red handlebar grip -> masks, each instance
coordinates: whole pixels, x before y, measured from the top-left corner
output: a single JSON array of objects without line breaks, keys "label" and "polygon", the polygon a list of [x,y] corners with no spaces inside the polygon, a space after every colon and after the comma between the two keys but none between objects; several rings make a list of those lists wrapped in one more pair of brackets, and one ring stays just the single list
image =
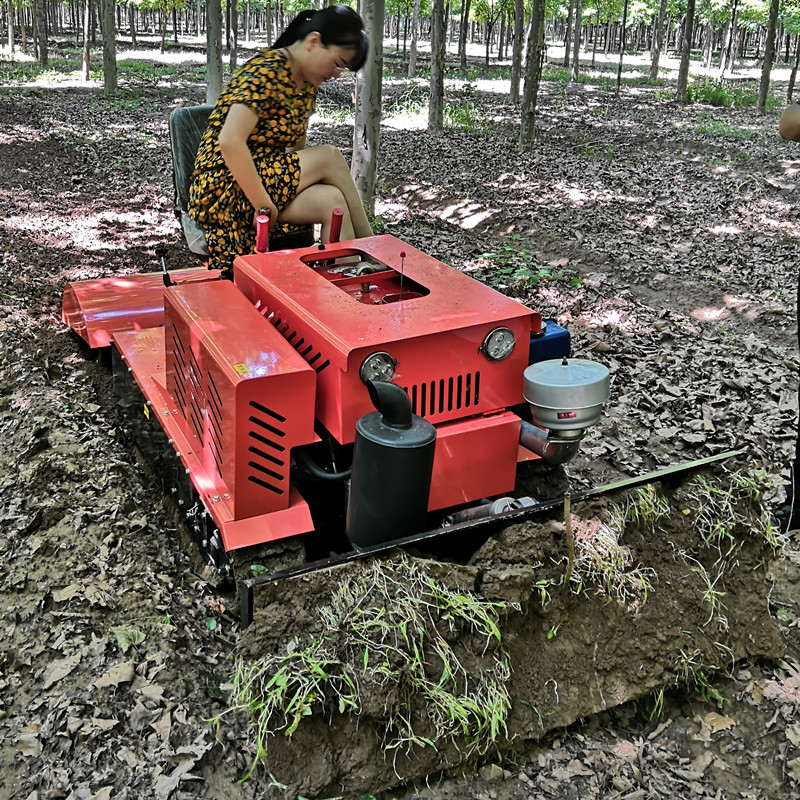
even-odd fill
[{"label": "red handlebar grip", "polygon": [[268,248],[269,222],[269,214],[260,213],[256,219],[256,252],[261,253],[267,252]]},{"label": "red handlebar grip", "polygon": [[331,226],[329,238],[329,243],[339,243],[343,216],[343,210],[339,208],[333,209],[331,220]]}]

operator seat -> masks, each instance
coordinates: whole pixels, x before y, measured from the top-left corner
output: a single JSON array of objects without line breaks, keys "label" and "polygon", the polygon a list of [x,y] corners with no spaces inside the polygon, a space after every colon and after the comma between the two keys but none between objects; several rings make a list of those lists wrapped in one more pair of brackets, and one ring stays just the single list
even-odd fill
[{"label": "operator seat", "polygon": [[[169,130],[173,172],[174,196],[174,210],[181,227],[182,234],[190,251],[206,259],[209,254],[203,229],[188,215],[189,195],[189,188],[194,167],[194,163],[201,138],[206,129],[209,117],[214,107],[212,104],[173,109],[169,118]],[[269,235],[269,250],[285,249],[312,246],[314,242],[312,226],[303,226],[279,235]]]}]

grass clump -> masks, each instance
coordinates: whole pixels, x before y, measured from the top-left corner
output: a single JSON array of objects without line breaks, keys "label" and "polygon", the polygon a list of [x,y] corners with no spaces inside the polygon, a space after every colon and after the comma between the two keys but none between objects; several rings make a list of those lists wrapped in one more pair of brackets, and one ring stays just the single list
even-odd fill
[{"label": "grass clump", "polygon": [[690,483],[688,495],[694,515],[694,527],[701,537],[704,545],[716,549],[721,557],[727,557],[737,546],[737,540],[734,534],[737,529],[753,532],[761,536],[768,545],[776,551],[781,545],[779,530],[774,526],[768,513],[761,508],[754,520],[751,508],[760,506],[762,491],[758,478],[749,472],[738,471],[729,473],[726,485],[711,481],[701,474]]},{"label": "grass clump", "polygon": [[345,580],[318,613],[322,634],[305,642],[296,637],[286,655],[269,655],[254,662],[239,660],[235,671],[229,711],[246,711],[252,720],[256,753],[247,777],[267,752],[268,737],[280,732],[291,737],[305,717],[317,711],[364,714],[380,720],[385,751],[450,744],[481,755],[507,734],[506,718],[511,705],[507,685],[510,674],[509,657],[502,647],[499,619],[507,604],[486,601],[469,592],[455,590],[426,572],[419,564],[405,556],[394,562],[374,562]]},{"label": "grass clump", "polygon": [[578,593],[587,585],[595,585],[597,592],[615,600],[622,605],[634,608],[646,602],[655,574],[653,569],[634,565],[632,552],[621,540],[627,525],[631,523],[645,526],[653,531],[657,522],[670,513],[669,501],[657,492],[655,486],[647,485],[637,489],[628,496],[624,505],[614,505],[611,510],[609,522],[601,525],[589,535],[576,538],[575,545],[576,556],[569,582],[576,585]]},{"label": "grass clump", "polygon": [[577,539],[575,543],[576,557],[569,583],[579,592],[588,585],[594,585],[598,593],[606,596],[625,606],[633,608],[645,602],[652,587],[651,580],[655,573],[652,569],[633,565],[633,559],[630,548],[621,543],[620,538],[624,525],[624,517],[617,513],[610,524],[603,524],[589,537]]},{"label": "grass clump", "polygon": [[[751,108],[757,106],[758,96],[757,87],[735,87],[726,82],[703,76],[696,79],[687,86],[685,100],[689,103],[701,103],[717,107]],[[771,93],[767,98],[766,106],[772,108],[782,102]]]},{"label": "grass clump", "polygon": [[626,505],[620,510],[624,521],[630,521],[652,528],[663,518],[669,515],[670,509],[668,500],[662,495],[657,492],[655,485],[649,483],[643,487],[636,488],[628,498]]}]

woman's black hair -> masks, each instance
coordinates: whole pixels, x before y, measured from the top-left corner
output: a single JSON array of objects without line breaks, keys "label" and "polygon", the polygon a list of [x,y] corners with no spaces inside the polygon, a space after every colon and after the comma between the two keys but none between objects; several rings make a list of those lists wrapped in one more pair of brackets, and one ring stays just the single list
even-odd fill
[{"label": "woman's black hair", "polygon": [[309,33],[318,32],[323,45],[328,46],[332,45],[355,49],[355,54],[348,64],[349,69],[356,71],[362,67],[366,59],[369,44],[367,34],[360,16],[350,7],[343,5],[334,5],[318,10],[308,10],[297,15],[289,24],[273,45],[274,50],[290,46],[296,41],[304,39]]}]

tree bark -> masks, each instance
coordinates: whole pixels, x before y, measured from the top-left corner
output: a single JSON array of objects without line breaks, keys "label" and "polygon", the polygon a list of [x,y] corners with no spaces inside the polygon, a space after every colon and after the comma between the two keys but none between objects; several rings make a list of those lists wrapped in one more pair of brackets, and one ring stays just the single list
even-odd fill
[{"label": "tree bark", "polygon": [[733,50],[733,43],[735,39],[738,14],[738,0],[733,0],[731,15],[727,28],[725,41],[720,53],[720,58],[719,79],[722,80],[726,70],[731,63],[731,57]]},{"label": "tree bark", "polygon": [[565,50],[563,62],[564,69],[569,68],[573,18],[575,0],[570,0],[569,3],[564,42]]},{"label": "tree bark", "polygon": [[231,35],[231,45],[229,59],[229,65],[231,75],[236,70],[238,62],[238,3],[234,0],[230,0],[230,13]]},{"label": "tree bark", "polygon": [[206,26],[207,72],[206,103],[211,105],[215,104],[222,90],[222,15],[221,0],[206,0],[206,11],[207,15]]},{"label": "tree bark", "polygon": [[385,0],[371,0],[366,6],[363,16],[365,27],[369,35],[372,52],[358,76],[356,87],[356,103],[351,173],[362,200],[370,215],[374,216],[376,180],[379,154],[382,88],[383,54],[383,43],[381,34],[384,22],[385,8]]},{"label": "tree bark", "polygon": [[[620,53],[617,72],[615,94],[619,96],[621,84],[621,77],[626,44],[626,31],[628,8],[628,0],[624,0],[622,25],[620,39]],[[694,0],[689,0],[689,2],[694,2]]]},{"label": "tree bark", "polygon": [[407,77],[412,78],[416,75],[417,65],[417,49],[420,7],[421,0],[414,0],[412,21],[411,26],[411,37],[409,63]]},{"label": "tree bark", "polygon": [[461,68],[465,70],[467,66],[466,51],[467,37],[467,33],[469,25],[469,17],[471,0],[465,0],[463,10],[462,21],[459,32],[459,56]]},{"label": "tree bark", "polygon": [[684,25],[683,42],[681,53],[681,58],[677,82],[676,98],[679,103],[684,104],[688,101],[687,94],[691,49],[692,45],[695,17],[695,8],[696,4],[695,0],[687,0],[687,6]]},{"label": "tree bark", "polygon": [[526,70],[523,93],[519,147],[521,151],[532,151],[535,135],[535,119],[539,85],[541,80],[542,66],[545,51],[544,40],[545,0],[534,0],[532,9],[530,30],[528,40],[526,59]]},{"label": "tree bark", "polygon": [[165,53],[166,32],[167,26],[167,15],[166,0],[160,0],[159,5],[159,18],[161,31],[160,32],[160,52]]},{"label": "tree bark", "polygon": [[116,38],[115,17],[115,0],[101,0],[102,8],[103,67],[104,83],[104,91],[111,94],[117,90]]},{"label": "tree bark", "polygon": [[136,32],[134,6],[133,1],[129,0],[128,5],[128,10],[129,28],[130,32],[132,49],[136,50],[138,46]]},{"label": "tree bark", "polygon": [[653,40],[651,52],[650,80],[655,81],[658,77],[660,56],[664,42],[664,20],[667,8],[668,0],[661,0],[659,11],[653,36]]},{"label": "tree bark", "polygon": [[443,85],[445,58],[444,0],[432,0],[431,5],[431,67],[428,130],[433,133],[441,133],[443,129],[444,94]]},{"label": "tree bark", "polygon": [[522,53],[524,41],[525,24],[524,5],[524,0],[515,0],[514,5],[513,44],[512,56],[510,101],[515,104],[520,102],[520,88],[522,65]]},{"label": "tree bark", "polygon": [[793,93],[795,85],[798,68],[800,65],[800,36],[798,34],[793,66],[791,72],[787,90],[787,99],[790,104],[793,100]]},{"label": "tree bark", "polygon": [[38,54],[39,62],[45,67],[48,63],[48,53],[47,30],[45,7],[46,0],[35,0],[35,4],[34,8],[35,12],[36,30],[38,45]]},{"label": "tree bark", "polygon": [[90,78],[90,54],[91,0],[84,0],[84,8],[83,31],[84,35],[83,52],[84,76],[85,81],[88,82]]},{"label": "tree bark", "polygon": [[766,103],[769,91],[771,71],[775,54],[775,36],[780,0],[771,0],[766,35],[764,56],[757,103],[757,110],[761,115],[765,114],[766,108]]},{"label": "tree bark", "polygon": [[577,82],[579,71],[579,65],[580,47],[582,28],[581,22],[582,18],[582,0],[575,0],[576,9],[575,7],[574,32],[571,77],[571,82]]}]

